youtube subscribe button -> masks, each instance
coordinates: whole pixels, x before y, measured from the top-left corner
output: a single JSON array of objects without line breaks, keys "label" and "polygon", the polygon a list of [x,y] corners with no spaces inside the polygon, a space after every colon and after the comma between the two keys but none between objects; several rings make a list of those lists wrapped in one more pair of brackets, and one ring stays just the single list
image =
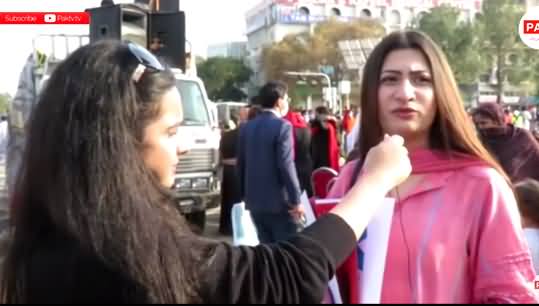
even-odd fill
[{"label": "youtube subscribe button", "polygon": [[89,24],[90,20],[89,14],[85,12],[39,12],[0,12],[0,24],[70,24]]}]

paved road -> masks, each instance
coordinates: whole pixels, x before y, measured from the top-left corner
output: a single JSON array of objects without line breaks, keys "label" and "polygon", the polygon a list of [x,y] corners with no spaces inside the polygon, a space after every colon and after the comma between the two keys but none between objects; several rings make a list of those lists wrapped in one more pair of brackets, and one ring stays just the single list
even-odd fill
[{"label": "paved road", "polygon": [[218,230],[219,226],[220,209],[218,206],[217,208],[211,209],[207,211],[207,217],[205,230],[203,235],[210,238],[222,240],[232,243],[232,238],[228,236],[224,236],[220,234]]}]

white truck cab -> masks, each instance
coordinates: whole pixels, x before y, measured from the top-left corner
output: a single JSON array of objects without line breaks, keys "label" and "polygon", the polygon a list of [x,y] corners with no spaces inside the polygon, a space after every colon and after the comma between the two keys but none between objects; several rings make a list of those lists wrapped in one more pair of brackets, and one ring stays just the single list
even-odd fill
[{"label": "white truck cab", "polygon": [[182,97],[183,123],[180,129],[180,136],[190,141],[186,145],[190,148],[186,153],[180,156],[175,179],[174,191],[177,196],[177,203],[180,211],[192,223],[203,230],[205,222],[206,210],[218,206],[220,202],[220,182],[218,176],[220,132],[214,103],[209,100],[203,83],[198,77],[184,74],[178,69],[172,69],[176,78],[176,84]]}]

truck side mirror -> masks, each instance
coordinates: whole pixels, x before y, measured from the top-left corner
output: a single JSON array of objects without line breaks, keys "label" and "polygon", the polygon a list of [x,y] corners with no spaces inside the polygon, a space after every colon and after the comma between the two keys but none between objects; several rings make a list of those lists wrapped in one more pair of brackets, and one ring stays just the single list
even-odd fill
[{"label": "truck side mirror", "polygon": [[211,117],[211,124],[212,128],[217,128],[219,127],[218,112],[216,103],[212,101],[209,102],[209,106]]}]

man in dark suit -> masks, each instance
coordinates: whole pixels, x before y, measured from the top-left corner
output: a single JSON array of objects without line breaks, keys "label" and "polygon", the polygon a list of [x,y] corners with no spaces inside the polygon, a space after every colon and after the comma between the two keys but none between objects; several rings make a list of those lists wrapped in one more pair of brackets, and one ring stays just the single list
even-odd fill
[{"label": "man in dark suit", "polygon": [[238,154],[238,164],[240,191],[257,229],[259,239],[261,243],[273,242],[286,239],[298,231],[298,222],[303,215],[303,209],[300,203],[300,188],[294,162],[291,124],[282,118],[288,111],[288,102],[287,87],[285,83],[278,81],[271,81],[261,88],[258,98],[263,111],[254,119],[246,123],[240,130]]}]

